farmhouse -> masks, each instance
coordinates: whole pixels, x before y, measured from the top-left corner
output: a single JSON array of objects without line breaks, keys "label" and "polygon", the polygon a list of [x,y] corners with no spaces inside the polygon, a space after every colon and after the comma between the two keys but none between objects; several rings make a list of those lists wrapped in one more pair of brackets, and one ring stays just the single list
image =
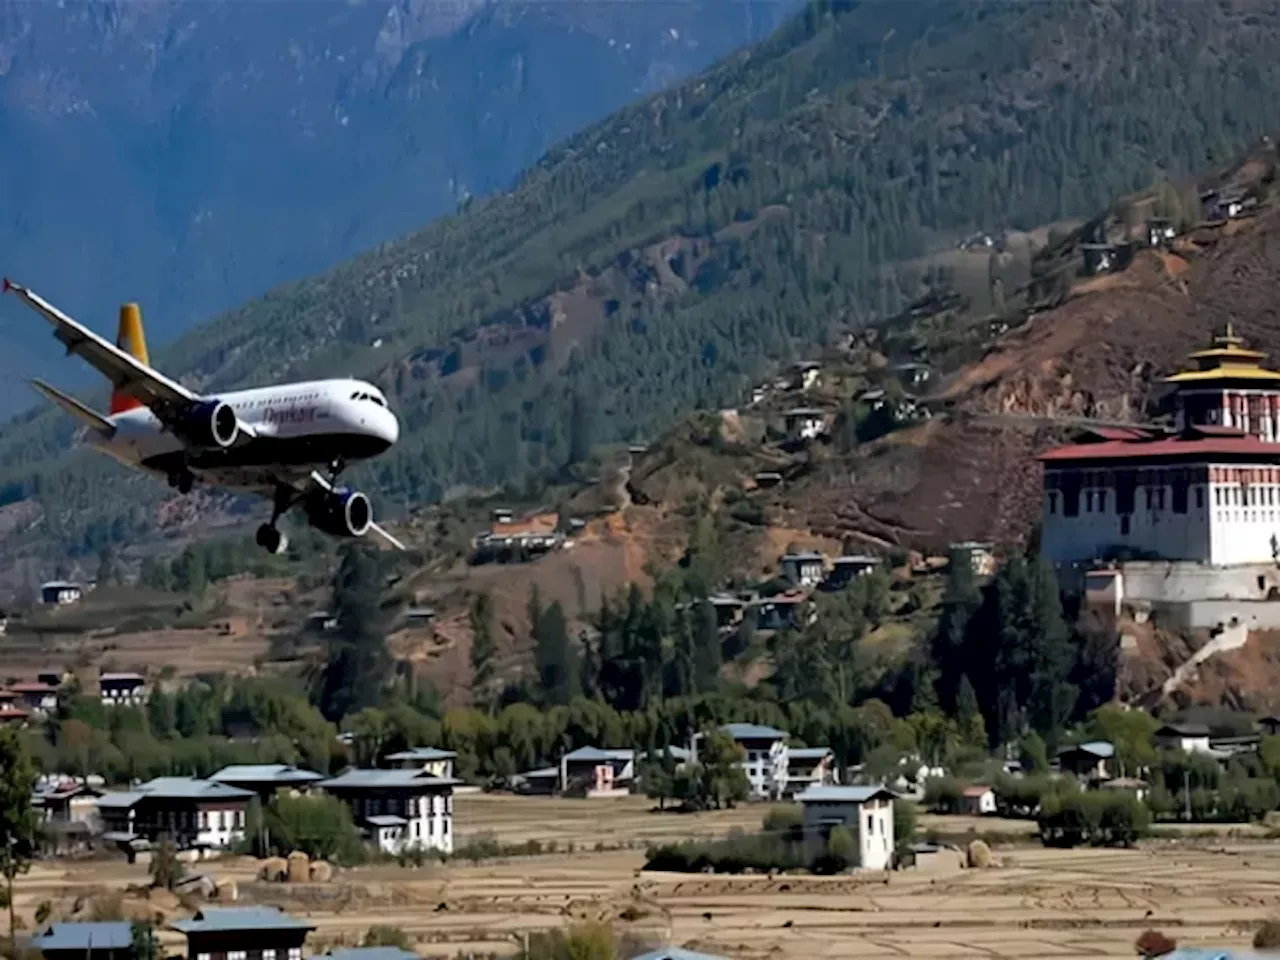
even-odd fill
[{"label": "farmhouse", "polygon": [[211,781],[254,792],[265,805],[278,791],[293,794],[306,791],[313,784],[323,779],[322,775],[290,765],[282,764],[262,764],[258,765],[234,765],[225,767],[210,776]]},{"label": "farmhouse", "polygon": [[586,746],[562,755],[560,763],[560,789],[562,793],[569,794],[583,791],[588,798],[624,796],[628,794],[635,775],[635,751],[630,749],[602,749],[591,746]]},{"label": "farmhouse", "polygon": [[189,960],[302,960],[306,936],[315,929],[314,925],[285,914],[277,907],[253,906],[249,907],[206,907],[189,919],[171,922],[171,928],[187,936]]},{"label": "farmhouse", "polygon": [[48,605],[68,605],[73,604],[81,600],[83,596],[83,588],[78,584],[67,581],[55,580],[41,584],[40,590],[42,603]]},{"label": "farmhouse", "polygon": [[795,408],[784,412],[785,433],[790,440],[797,441],[811,439],[821,436],[825,431],[825,415],[823,410],[814,408]]},{"label": "farmhouse", "polygon": [[[786,740],[789,734],[768,726],[746,723],[730,723],[719,728],[744,750],[745,758],[741,764],[750,785],[750,796],[754,799],[776,799],[782,796],[787,784],[787,755]],[[693,750],[696,759],[697,744],[701,738],[700,734],[694,737]]]},{"label": "farmhouse", "polygon": [[58,689],[55,685],[51,685],[40,681],[32,682],[27,681],[11,684],[7,689],[16,695],[17,704],[31,714],[38,716],[44,716],[56,709],[58,701]]},{"label": "farmhouse", "polygon": [[385,770],[367,769],[349,769],[338,777],[323,781],[318,785],[348,805],[356,822],[363,827],[380,850],[393,855],[411,849],[433,849],[448,853],[453,850],[453,790],[457,780],[433,776],[420,769]]},{"label": "farmhouse", "polygon": [[416,747],[388,755],[385,759],[401,769],[422,771],[436,777],[449,779],[453,777],[456,752],[430,747]]},{"label": "farmhouse", "polygon": [[160,777],[122,792],[105,793],[96,800],[105,831],[104,838],[132,848],[137,840],[154,842],[167,835],[181,849],[209,850],[224,849],[243,839],[247,806],[254,795],[249,791],[208,780],[180,777]]},{"label": "farmhouse", "polygon": [[970,815],[986,815],[996,813],[996,800],[994,792],[990,786],[984,785],[972,785],[964,788],[961,793],[961,812]]},{"label": "farmhouse", "polygon": [[1089,781],[1100,781],[1110,779],[1115,755],[1115,746],[1108,741],[1094,740],[1060,748],[1057,754],[1060,768],[1063,772],[1070,773]]},{"label": "farmhouse", "polygon": [[881,785],[868,786],[813,786],[797,797],[803,808],[803,832],[807,859],[811,861],[825,852],[832,828],[839,826],[846,827],[856,839],[858,866],[864,869],[888,869],[895,848],[893,810],[894,793]]},{"label": "farmhouse", "polygon": [[84,960],[89,957],[99,960],[134,960],[132,925],[127,921],[112,921],[108,922],[56,922],[30,940],[30,947],[41,952],[45,960]]},{"label": "farmhouse", "polygon": [[834,751],[826,747],[802,748],[789,746],[786,750],[787,771],[784,797],[793,797],[814,785],[823,785],[835,782],[836,776]]},{"label": "farmhouse", "polygon": [[870,555],[845,555],[834,559],[832,569],[823,583],[823,588],[827,590],[837,590],[842,589],[858,577],[868,575],[880,566],[880,558]]},{"label": "farmhouse", "polygon": [[1154,736],[1157,746],[1163,749],[1176,749],[1190,753],[1212,753],[1209,740],[1209,731],[1206,726],[1199,724],[1165,724],[1155,731]]},{"label": "farmhouse", "polygon": [[793,583],[803,587],[812,587],[820,583],[824,578],[826,557],[822,553],[807,551],[787,554],[781,558],[780,565],[783,576]]}]

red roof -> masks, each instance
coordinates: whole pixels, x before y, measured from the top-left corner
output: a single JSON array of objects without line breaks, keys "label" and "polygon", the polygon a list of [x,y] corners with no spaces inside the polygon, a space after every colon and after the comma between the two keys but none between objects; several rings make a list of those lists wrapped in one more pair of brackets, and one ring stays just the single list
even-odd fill
[{"label": "red roof", "polygon": [[963,796],[970,798],[979,798],[991,792],[992,787],[985,785],[971,785],[963,788]]},{"label": "red roof", "polygon": [[1201,429],[1198,436],[1181,436],[1128,440],[1112,439],[1068,445],[1051,449],[1039,455],[1038,459],[1048,463],[1096,460],[1170,458],[1191,458],[1203,460],[1218,457],[1247,457],[1265,461],[1280,460],[1280,443],[1265,442],[1254,436],[1245,436],[1236,431],[1225,435]]},{"label": "red roof", "polygon": [[8,689],[17,693],[57,693],[57,688],[48,684],[37,682],[25,681],[11,684]]}]

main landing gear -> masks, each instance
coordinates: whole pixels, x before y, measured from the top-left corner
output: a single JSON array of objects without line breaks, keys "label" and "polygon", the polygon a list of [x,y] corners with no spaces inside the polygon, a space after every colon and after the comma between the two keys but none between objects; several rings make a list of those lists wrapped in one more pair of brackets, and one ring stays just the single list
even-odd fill
[{"label": "main landing gear", "polygon": [[256,544],[270,553],[277,555],[284,552],[288,545],[288,538],[276,526],[279,520],[296,501],[297,495],[295,491],[283,484],[276,489],[271,520],[258,528],[256,532]]},{"label": "main landing gear", "polygon": [[188,469],[184,468],[176,472],[172,473],[168,476],[168,483],[171,488],[177,489],[179,493],[184,495],[190,493],[194,485],[195,479],[194,474]]}]

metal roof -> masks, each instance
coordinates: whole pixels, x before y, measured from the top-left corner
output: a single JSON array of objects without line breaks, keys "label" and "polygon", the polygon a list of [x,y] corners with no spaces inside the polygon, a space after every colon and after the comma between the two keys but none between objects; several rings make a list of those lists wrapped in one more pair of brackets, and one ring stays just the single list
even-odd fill
[{"label": "metal roof", "polygon": [[811,786],[795,798],[803,803],[809,802],[863,803],[873,799],[888,798],[896,798],[896,794],[882,784],[859,786]]},{"label": "metal roof", "polygon": [[1109,759],[1115,755],[1115,746],[1108,741],[1095,740],[1080,743],[1073,746],[1061,748],[1059,755],[1075,750],[1086,752],[1101,759]]},{"label": "metal roof", "polygon": [[788,748],[788,754],[789,758],[800,759],[821,759],[834,754],[830,747],[811,747],[809,748]]},{"label": "metal roof", "polygon": [[[327,956],[328,960],[420,960],[419,956],[414,952],[391,946],[373,946],[375,947],[341,948],[332,950]],[[325,960],[320,957],[313,957],[312,960]]]},{"label": "metal roof", "polygon": [[729,960],[723,956],[707,954],[683,949],[676,947],[664,947],[634,956],[630,960]]},{"label": "metal roof", "polygon": [[393,761],[430,761],[456,758],[456,752],[432,747],[416,747],[388,755],[385,759]]},{"label": "metal roof", "polygon": [[89,948],[104,949],[124,949],[132,946],[132,934],[131,923],[124,921],[103,922],[59,922],[52,924],[44,931],[31,939],[31,946],[41,950],[83,950],[87,953]]},{"label": "metal roof", "polygon": [[314,925],[286,914],[278,908],[266,906],[246,907],[210,907],[202,909],[191,919],[174,921],[170,924],[171,928],[185,934],[226,931],[281,929],[314,930]]},{"label": "metal roof", "polygon": [[286,764],[262,764],[260,765],[231,765],[223,768],[210,776],[209,780],[224,783],[266,782],[283,783],[297,783],[318,781],[324,779],[323,775]]},{"label": "metal roof", "polygon": [[402,817],[395,815],[387,815],[374,815],[365,817],[364,820],[368,823],[378,827],[402,826],[409,822]]},{"label": "metal roof", "polygon": [[634,759],[635,751],[631,749],[603,749],[592,746],[584,746],[564,755],[562,759],[566,761],[581,761],[585,762],[598,761],[619,761],[628,762]]},{"label": "metal roof", "polygon": [[131,672],[105,672],[100,674],[99,681],[114,682],[130,682],[145,683],[146,678],[140,674]]},{"label": "metal roof", "polygon": [[249,799],[253,796],[252,792],[214,781],[187,777],[159,777],[133,788],[136,792],[144,796],[165,799],[224,800]]},{"label": "metal roof", "polygon": [[335,789],[404,789],[416,787],[449,787],[461,781],[451,778],[435,777],[418,770],[349,769],[337,777],[321,781],[319,785],[326,790]]},{"label": "metal roof", "polygon": [[96,805],[100,808],[104,807],[111,808],[130,808],[140,801],[144,797],[142,793],[132,791],[107,792],[96,800]]},{"label": "metal roof", "polygon": [[747,723],[729,723],[721,726],[720,730],[736,740],[761,739],[776,740],[788,738],[788,733],[766,725]]}]

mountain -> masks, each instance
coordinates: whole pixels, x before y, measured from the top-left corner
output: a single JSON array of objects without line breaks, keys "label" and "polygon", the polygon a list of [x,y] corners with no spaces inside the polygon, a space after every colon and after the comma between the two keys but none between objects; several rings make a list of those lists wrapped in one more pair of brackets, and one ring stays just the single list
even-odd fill
[{"label": "mountain", "polygon": [[[169,341],[196,323],[285,281],[308,275],[456,209],[466,198],[504,188],[553,144],[635,98],[658,89],[771,32],[799,0],[677,0],[668,3],[484,0],[280,0],[246,3],[200,3],[193,0],[103,0],[65,5],[0,0],[0,243],[6,272],[56,296],[73,313],[102,323],[122,299],[142,301],[154,341]],[[44,331],[15,325],[0,372],[67,376],[44,346]],[[0,389],[0,410],[11,412],[32,401],[19,382]]]},{"label": "mountain", "polygon": [[[736,402],[771,364],[806,353],[833,333],[894,313],[930,279],[929,256],[979,231],[1024,228],[1093,212],[1128,191],[1217,163],[1265,132],[1275,119],[1261,91],[1280,90],[1280,15],[1266,3],[1176,4],[1092,0],[1051,4],[936,0],[928,3],[815,3],[760,45],[616,114],[550,150],[513,188],[310,280],[283,287],[196,330],[156,355],[161,365],[205,390],[338,370],[374,375],[393,393],[405,427],[397,452],[352,479],[375,486],[383,502],[409,506],[442,497],[462,484],[536,485],[583,460],[592,442],[649,438],[692,409]],[[0,444],[0,502],[46,517],[39,535],[80,551],[154,532],[162,488],[80,455],[62,459],[70,426],[44,412],[12,424]]]}]

